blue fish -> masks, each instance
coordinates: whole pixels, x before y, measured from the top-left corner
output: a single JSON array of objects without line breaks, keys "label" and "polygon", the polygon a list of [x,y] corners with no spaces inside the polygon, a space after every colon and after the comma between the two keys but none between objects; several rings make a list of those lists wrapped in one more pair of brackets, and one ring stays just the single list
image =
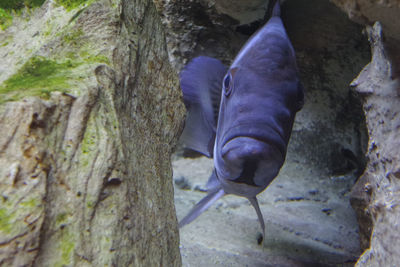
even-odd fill
[{"label": "blue fish", "polygon": [[272,15],[268,22],[250,38],[240,51],[229,68],[216,59],[203,56],[195,58],[183,68],[180,74],[180,81],[184,100],[188,113],[184,130],[181,139],[185,146],[214,159],[214,169],[207,184],[207,195],[179,222],[179,228],[191,222],[220,198],[227,194],[233,194],[247,198],[255,209],[265,238],[265,224],[256,196],[266,188],[278,174],[285,160],[287,147],[296,113],[302,108],[304,100],[304,90],[299,78],[294,49],[288,37],[281,19],[279,0],[273,7]]}]

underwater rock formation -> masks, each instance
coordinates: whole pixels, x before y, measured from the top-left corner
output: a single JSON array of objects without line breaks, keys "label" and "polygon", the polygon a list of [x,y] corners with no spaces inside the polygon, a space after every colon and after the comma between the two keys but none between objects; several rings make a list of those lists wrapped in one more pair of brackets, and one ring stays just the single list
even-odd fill
[{"label": "underwater rock formation", "polygon": [[[177,74],[187,61],[200,54],[215,57],[228,64],[251,34],[265,22],[268,3],[264,0],[171,0],[72,0],[0,2],[0,265],[14,266],[27,265],[96,265],[181,266],[177,223],[173,198],[172,173],[170,158],[183,126],[184,111]],[[183,265],[195,262],[220,266],[237,264],[303,266],[310,264],[333,264],[382,266],[399,264],[399,168],[399,78],[400,1],[338,0],[286,0],[282,6],[283,20],[296,51],[301,77],[306,89],[306,105],[295,122],[286,165],[277,180],[265,193],[260,203],[265,212],[267,240],[263,251],[256,241],[258,225],[253,212],[245,200],[234,201],[228,197],[180,234]],[[176,188],[176,206],[179,217],[205,194],[200,192],[208,177],[206,159],[185,159],[178,154],[174,156],[175,174],[185,190]],[[238,230],[243,223],[248,226],[244,232]]]},{"label": "underwater rock formation", "polygon": [[61,1],[45,1],[42,6],[15,12],[2,7],[2,12],[6,12],[13,20],[0,34],[0,175],[0,266],[160,266],[179,266],[181,261],[178,245],[179,240],[173,197],[172,171],[170,157],[182,127],[184,111],[176,73],[168,62],[164,31],[154,5],[151,1]]}]

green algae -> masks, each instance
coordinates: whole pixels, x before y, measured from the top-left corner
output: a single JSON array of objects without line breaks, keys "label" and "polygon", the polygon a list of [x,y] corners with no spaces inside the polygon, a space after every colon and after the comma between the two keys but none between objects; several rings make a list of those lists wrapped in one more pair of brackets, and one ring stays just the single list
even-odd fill
[{"label": "green algae", "polygon": [[62,37],[64,44],[73,45],[78,45],[80,40],[84,34],[82,30],[83,29],[79,29],[74,31],[65,33]]},{"label": "green algae", "polygon": [[33,208],[39,206],[39,203],[37,199],[35,198],[31,198],[31,199],[21,202],[20,204],[22,207]]},{"label": "green algae", "polygon": [[12,229],[13,221],[12,215],[7,212],[7,209],[3,208],[1,208],[0,211],[0,232],[7,233],[11,233]]},{"label": "green algae", "polygon": [[73,257],[73,253],[75,246],[75,244],[74,235],[66,228],[61,230],[60,231],[61,236],[59,238],[58,249],[60,252],[60,258],[54,265],[54,266],[59,267],[67,266],[71,266],[72,261]]},{"label": "green algae", "polygon": [[[59,33],[60,42],[65,51],[50,59],[38,56],[35,56],[28,60],[19,70],[0,85],[0,104],[10,101],[17,101],[28,96],[37,96],[44,99],[48,99],[53,91],[65,92],[71,93],[72,88],[77,88],[77,82],[81,82],[89,75],[88,71],[92,64],[111,64],[110,59],[96,50],[81,28],[68,28]],[[8,45],[8,38],[3,45]],[[89,68],[84,68],[85,64]],[[78,66],[80,70],[75,70]]]},{"label": "green algae", "polygon": [[1,0],[0,3],[0,29],[3,30],[7,29],[8,27],[12,25],[13,18],[16,14],[17,15],[21,14],[21,10],[25,8],[34,8],[39,7],[46,1],[44,0]]},{"label": "green algae", "polygon": [[67,240],[63,240],[61,244],[62,258],[63,263],[62,266],[71,262],[71,255],[75,246],[75,243],[70,239],[65,239]]},{"label": "green algae", "polygon": [[69,92],[72,80],[81,80],[85,78],[82,74],[82,72],[74,72],[74,69],[84,64],[96,64],[94,63],[110,64],[110,60],[107,56],[100,54],[95,55],[91,54],[86,51],[79,53],[71,53],[63,60],[52,60],[37,56],[33,57],[21,67],[19,71],[1,84],[0,87],[0,104],[9,101],[17,101],[28,96],[37,96],[47,100],[50,96],[51,92],[57,91],[62,92]]},{"label": "green algae", "polygon": [[88,200],[86,204],[87,206],[87,207],[91,209],[94,208],[94,202],[89,200],[89,202]]},{"label": "green algae", "polygon": [[78,11],[73,15],[69,21],[69,23],[72,23],[75,19],[79,17],[82,12],[86,10],[87,6],[83,8]]},{"label": "green algae", "polygon": [[10,26],[11,26],[13,18],[13,17],[10,12],[2,8],[0,8],[0,29],[3,30],[4,30]]},{"label": "green algae", "polygon": [[83,52],[84,53],[80,53],[81,58],[86,62],[89,63],[103,63],[109,65],[111,64],[110,60],[107,56],[100,54],[95,55],[91,55],[87,53]]},{"label": "green algae", "polygon": [[88,2],[90,0],[56,0],[56,3],[62,6],[68,11],[70,11],[82,5],[83,4]]},{"label": "green algae", "polygon": [[1,0],[0,3],[0,8],[7,10],[18,10],[22,9],[26,7],[30,8],[39,7],[46,1],[44,0]]},{"label": "green algae", "polygon": [[71,70],[80,65],[80,64],[67,59],[65,62],[58,62],[40,57],[33,57],[21,67],[18,73],[13,75],[0,86],[0,103],[7,101],[15,101],[27,96],[38,96],[44,98],[49,98],[51,91],[58,91],[65,92],[70,87],[67,80],[71,79]]},{"label": "green algae", "polygon": [[6,42],[2,44],[1,47],[7,46],[8,44],[8,42]]},{"label": "green algae", "polygon": [[19,234],[27,230],[27,222],[23,220],[29,214],[37,213],[40,207],[41,203],[37,197],[24,198],[20,203],[15,199],[7,197],[7,200],[0,201],[0,235],[10,236],[11,237]]},{"label": "green algae", "polygon": [[85,35],[84,31],[80,28],[76,29],[75,27],[71,29],[67,29],[60,34],[61,42],[62,46],[69,50],[69,51],[64,54],[64,57],[69,58],[74,61],[89,63],[89,64],[94,63],[103,63],[109,65],[111,64],[110,60],[107,56],[100,53],[96,53],[96,49],[94,44],[90,42],[89,38]]},{"label": "green algae", "polygon": [[81,152],[84,154],[92,153],[91,152],[96,150],[96,136],[94,135],[94,131],[88,127],[87,127],[85,132],[84,137],[81,144]]},{"label": "green algae", "polygon": [[[81,144],[80,149],[80,157],[79,161],[81,166],[85,168],[90,164],[94,162],[94,160],[98,146],[99,130],[96,122],[96,120],[92,112],[89,118]],[[91,208],[93,203],[90,202],[92,201],[87,201],[87,205],[90,209]]]},{"label": "green algae", "polygon": [[59,213],[56,217],[56,222],[57,224],[61,224],[61,223],[65,222],[68,216],[69,215],[65,212],[63,212]]}]

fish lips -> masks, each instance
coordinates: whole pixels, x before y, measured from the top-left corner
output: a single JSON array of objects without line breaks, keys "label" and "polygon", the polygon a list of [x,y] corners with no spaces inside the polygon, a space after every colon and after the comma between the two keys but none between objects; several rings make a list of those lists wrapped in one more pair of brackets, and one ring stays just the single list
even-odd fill
[{"label": "fish lips", "polygon": [[244,136],[238,136],[226,142],[223,146],[221,150],[221,155],[223,159],[233,163],[238,163],[242,161],[251,160],[257,161],[262,160],[267,158],[270,150],[270,145],[266,142],[257,138]]},{"label": "fish lips", "polygon": [[266,142],[252,137],[238,136],[225,143],[221,150],[221,156],[224,163],[217,170],[217,177],[224,191],[228,194],[233,194],[249,198],[255,196],[264,190],[278,174],[279,170],[283,163],[282,155],[278,149]]},{"label": "fish lips", "polygon": [[260,127],[255,126],[255,124],[243,124],[232,128],[228,130],[222,139],[222,145],[220,148],[222,158],[227,154],[228,151],[236,149],[255,149],[254,154],[263,154],[268,155],[272,150],[276,151],[273,153],[279,158],[275,158],[283,162],[285,158],[286,152],[287,143],[281,135],[274,129],[265,124]]},{"label": "fish lips", "polygon": [[218,166],[223,167],[216,171],[220,174],[219,179],[224,188],[225,192],[250,197],[255,195],[264,190],[277,175],[284,161],[286,149],[286,143],[279,135],[269,129],[262,131],[247,131],[247,135],[240,135],[240,129],[232,129],[231,133],[228,133],[226,140],[223,144],[220,151],[220,156],[224,163]]},{"label": "fish lips", "polygon": [[257,139],[252,137],[238,136],[227,142],[221,149],[221,156],[225,163],[225,169],[229,172],[231,177],[226,178],[229,180],[256,186],[263,186],[270,183],[268,181],[274,178],[282,165],[284,160],[283,156],[277,148],[264,140]]}]

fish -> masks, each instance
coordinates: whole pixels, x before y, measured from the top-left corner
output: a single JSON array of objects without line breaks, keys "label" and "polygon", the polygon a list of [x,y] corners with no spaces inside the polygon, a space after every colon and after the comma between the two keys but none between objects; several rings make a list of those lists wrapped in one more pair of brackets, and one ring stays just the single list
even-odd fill
[{"label": "fish", "polygon": [[220,60],[206,56],[199,56],[190,61],[180,72],[180,83],[187,114],[184,129],[181,136],[181,142],[187,147],[213,159],[214,169],[207,183],[207,195],[194,206],[191,210],[179,223],[180,228],[194,220],[220,198],[229,194],[247,198],[255,209],[265,241],[265,223],[256,196],[266,189],[278,174],[286,158],[287,148],[296,114],[304,106],[304,88],[300,80],[295,53],[280,16],[280,4],[277,0],[273,7],[271,17],[264,26],[254,33],[241,49],[228,68]]}]

